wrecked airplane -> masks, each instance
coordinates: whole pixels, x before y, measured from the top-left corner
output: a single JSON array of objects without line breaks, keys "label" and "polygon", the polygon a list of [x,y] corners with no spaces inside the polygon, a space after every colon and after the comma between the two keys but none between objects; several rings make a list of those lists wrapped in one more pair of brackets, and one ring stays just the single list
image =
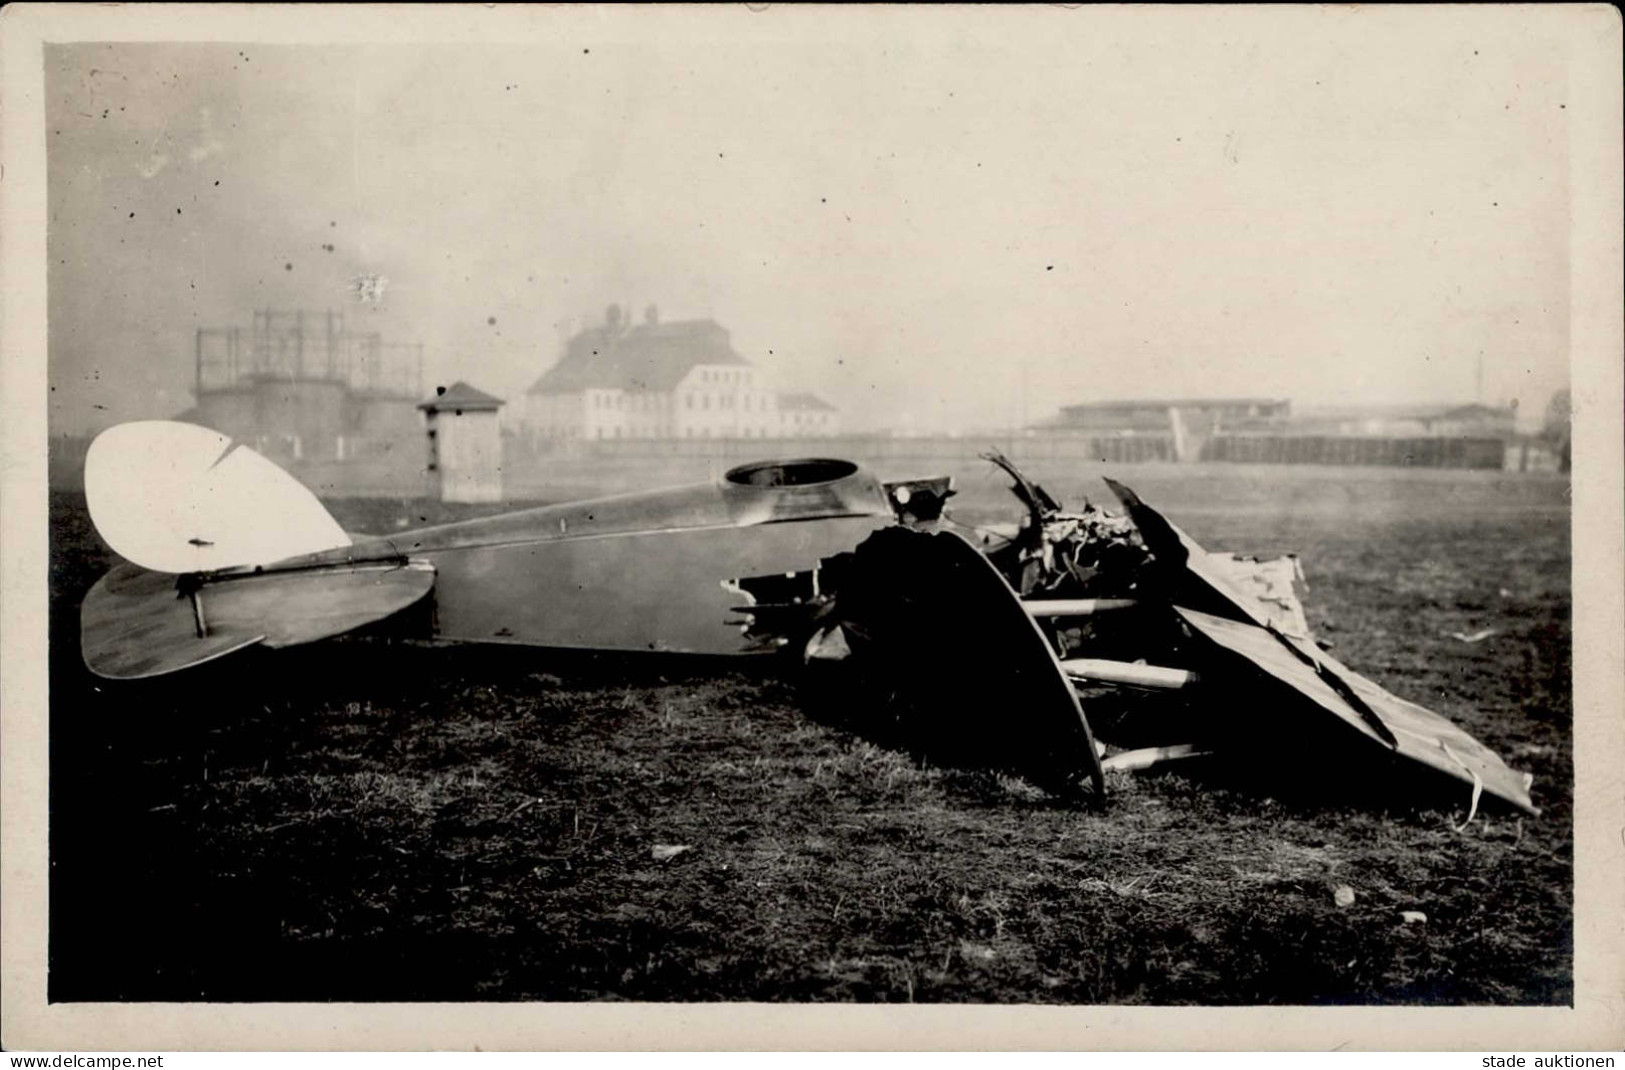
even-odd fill
[{"label": "wrecked airplane", "polygon": [[[1081,730],[1002,733],[1001,738],[1023,737],[1013,754],[986,753],[990,763],[1013,769],[1054,790],[1087,777],[1099,790],[1102,771],[1134,769],[1292,738],[1330,747],[1357,744],[1460,781],[1471,788],[1471,815],[1484,793],[1534,815],[1529,775],[1515,772],[1490,750],[1442,716],[1397,696],[1331,658],[1311,633],[1297,588],[1304,575],[1295,556],[1266,559],[1208,552],[1124,485],[1105,480],[1125,510],[1121,515],[1090,505],[1070,512],[996,452],[985,457],[1008,473],[1028,515],[1022,524],[977,529],[968,537],[938,524],[905,525],[877,532],[851,552],[825,561],[803,581],[801,630],[780,637],[804,644],[808,660],[843,660],[863,652],[870,662],[906,664],[909,683],[887,694],[893,703],[926,707],[941,725],[961,684],[942,667],[1004,662],[1032,674],[1048,653],[1056,676],[1084,696],[1133,696],[1136,706],[1170,695],[1195,716],[1183,720],[1201,742],[1163,740],[1122,750],[1104,759],[1079,706]],[[1019,627],[993,609],[994,598],[970,590],[979,570],[949,563],[969,556],[955,544],[976,549],[1002,581],[1004,604],[1019,607],[1033,627]],[[1021,694],[1003,693],[1029,723],[1039,720],[1025,703],[1037,686],[1023,680]],[[784,607],[776,606],[770,620],[783,627]],[[1246,716],[1220,716],[1239,707]],[[1056,712],[1071,712],[1056,698]]]},{"label": "wrecked airplane", "polygon": [[[1311,634],[1296,587],[1303,577],[1296,559],[1210,554],[1126,487],[1108,480],[1124,511],[1065,508],[1000,454],[987,457],[1007,473],[1027,514],[1021,524],[965,529],[945,516],[949,478],[883,482],[852,462],[820,459],[744,464],[707,483],[518,511],[377,537],[344,532],[306,487],[253,451],[203,427],[158,421],[119,425],[98,437],[86,459],[86,495],[94,525],[124,561],[93,586],[81,607],[82,658],[96,676],[125,681],[164,675],[254,647],[282,648],[340,635],[379,621],[408,621],[407,634],[434,641],[705,654],[787,654],[814,673],[834,667],[906,734],[932,733],[962,741],[957,760],[1011,770],[1054,792],[1105,794],[1105,774],[1224,752],[1250,736],[1247,721],[1218,715],[1237,702],[1271,711],[1250,729],[1358,745],[1471,786],[1474,810],[1482,793],[1534,814],[1529,779],[1440,715],[1396,696],[1331,658]],[[1172,698],[1193,738],[1146,738],[1145,727],[1120,733],[1117,749],[1099,743],[1084,708],[1150,704]],[[1000,709],[963,699],[998,694]]]}]

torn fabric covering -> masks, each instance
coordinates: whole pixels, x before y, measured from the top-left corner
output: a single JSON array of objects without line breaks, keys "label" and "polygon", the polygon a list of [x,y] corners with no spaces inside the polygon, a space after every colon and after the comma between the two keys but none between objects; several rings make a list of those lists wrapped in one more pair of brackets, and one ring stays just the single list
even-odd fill
[{"label": "torn fabric covering", "polygon": [[1265,629],[1176,606],[1174,611],[1200,635],[1285,684],[1345,722],[1378,745],[1419,762],[1498,797],[1530,813],[1538,813],[1528,794],[1529,778],[1507,767],[1499,756],[1440,715],[1392,694],[1378,685],[1326,657],[1327,667],[1342,680],[1366,708],[1374,712],[1387,732],[1386,738],[1325,678]]},{"label": "torn fabric covering", "polygon": [[1210,640],[1243,657],[1390,750],[1485,791],[1530,813],[1538,813],[1529,796],[1530,778],[1506,766],[1496,754],[1442,716],[1395,695],[1336,661],[1318,647],[1305,626],[1299,635],[1276,623],[1281,610],[1262,601],[1236,580],[1236,567],[1207,551],[1122,484],[1106,480],[1124,504],[1159,562],[1176,561],[1183,564],[1187,580],[1174,586],[1211,612],[1175,605],[1179,616]]},{"label": "torn fabric covering", "polygon": [[1497,754],[1441,715],[1391,693],[1323,653],[1321,657],[1350,684],[1356,693],[1377,712],[1396,737],[1398,753],[1473,785],[1476,791],[1481,783],[1482,789],[1534,815],[1540,814],[1529,793],[1534,777],[1508,767]]},{"label": "torn fabric covering", "polygon": [[1207,564],[1235,588],[1252,596],[1266,612],[1273,627],[1284,634],[1305,640],[1312,639],[1302,600],[1302,588],[1306,585],[1301,565],[1296,554],[1287,554],[1272,558],[1264,558],[1253,555],[1207,552]]},{"label": "torn fabric covering", "polygon": [[1160,569],[1168,579],[1172,602],[1225,616],[1237,616],[1261,627],[1273,627],[1272,614],[1267,606],[1236,584],[1233,570],[1214,562],[1213,557],[1184,532],[1142,501],[1133,490],[1108,477],[1104,481],[1122,503]]}]

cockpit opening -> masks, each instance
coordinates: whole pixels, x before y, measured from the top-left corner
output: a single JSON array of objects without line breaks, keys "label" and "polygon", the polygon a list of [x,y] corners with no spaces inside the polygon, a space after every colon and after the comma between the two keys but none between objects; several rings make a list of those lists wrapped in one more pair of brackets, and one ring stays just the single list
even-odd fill
[{"label": "cockpit opening", "polygon": [[855,474],[859,469],[855,463],[836,459],[801,459],[797,460],[762,462],[739,466],[727,472],[724,477],[727,482],[738,485],[760,487],[797,487],[836,482]]}]

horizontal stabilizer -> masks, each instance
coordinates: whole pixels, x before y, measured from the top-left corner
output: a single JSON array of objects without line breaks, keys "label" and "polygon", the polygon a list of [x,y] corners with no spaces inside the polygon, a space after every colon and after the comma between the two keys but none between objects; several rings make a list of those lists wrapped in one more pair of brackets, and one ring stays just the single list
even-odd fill
[{"label": "horizontal stabilizer", "polygon": [[176,577],[125,563],[114,568],[93,587],[84,600],[81,611],[81,649],[86,666],[98,676],[114,679],[139,679],[161,675],[191,667],[261,642],[265,635],[257,632],[234,632],[218,626],[199,638],[190,601],[178,592]]},{"label": "horizontal stabilizer", "polygon": [[114,568],[88,593],[81,610],[81,643],[85,664],[97,675],[114,679],[142,679],[188,668],[249,646],[284,647],[331,637],[385,618],[418,602],[433,589],[435,572],[423,562],[380,562],[367,564],[246,574],[198,583],[194,577],[178,577],[126,564]]},{"label": "horizontal stabilizer", "polygon": [[286,558],[348,546],[352,541],[309,490],[265,457],[217,432],[195,425],[166,421],[141,421],[117,425],[98,436],[87,452],[85,474],[86,503],[98,533],[117,554],[146,569],[176,574],[269,564]]}]

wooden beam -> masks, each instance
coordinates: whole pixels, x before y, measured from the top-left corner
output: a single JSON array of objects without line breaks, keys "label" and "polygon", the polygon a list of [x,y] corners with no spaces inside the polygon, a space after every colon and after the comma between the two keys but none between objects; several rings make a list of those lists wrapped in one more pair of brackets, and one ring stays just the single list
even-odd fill
[{"label": "wooden beam", "polygon": [[1055,617],[1081,617],[1103,612],[1132,608],[1139,604],[1136,599],[1085,598],[1081,599],[1038,599],[1024,600],[1023,604],[1030,615],[1036,618]]},{"label": "wooden beam", "polygon": [[1064,660],[1060,663],[1067,675],[1073,679],[1099,683],[1120,684],[1163,690],[1178,690],[1195,684],[1199,678],[1196,673],[1186,670],[1102,659],[1081,658]]},{"label": "wooden beam", "polygon": [[1103,771],[1138,771],[1173,760],[1204,756],[1212,752],[1199,750],[1193,744],[1184,744],[1140,749],[1123,752],[1103,758],[1101,763]]}]

